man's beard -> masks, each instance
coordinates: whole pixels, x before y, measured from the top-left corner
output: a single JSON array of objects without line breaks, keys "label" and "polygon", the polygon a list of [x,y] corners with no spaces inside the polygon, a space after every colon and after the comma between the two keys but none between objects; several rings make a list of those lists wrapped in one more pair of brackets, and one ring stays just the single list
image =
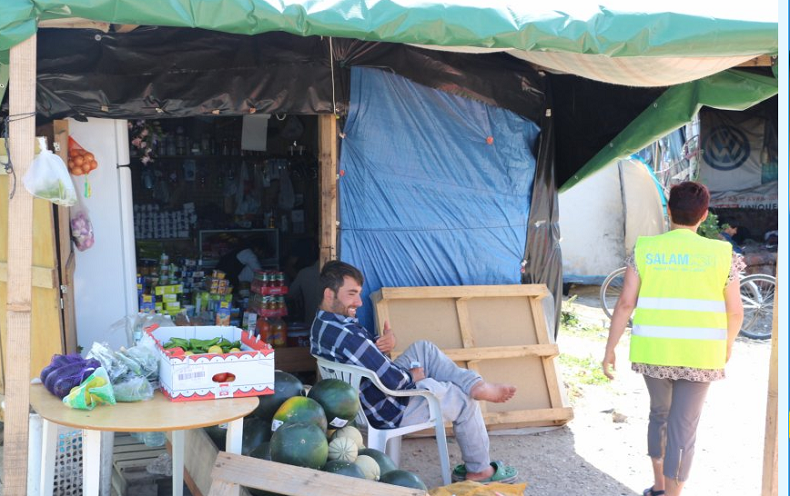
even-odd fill
[{"label": "man's beard", "polygon": [[332,312],[343,316],[355,318],[356,316],[356,307],[344,306],[339,299],[334,299],[332,303]]}]

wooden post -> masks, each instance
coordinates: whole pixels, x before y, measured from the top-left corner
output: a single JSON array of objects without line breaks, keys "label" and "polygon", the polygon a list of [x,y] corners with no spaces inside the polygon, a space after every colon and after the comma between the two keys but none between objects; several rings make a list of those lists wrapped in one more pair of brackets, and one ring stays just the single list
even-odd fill
[{"label": "wooden post", "polygon": [[[762,486],[762,496],[778,496],[778,490],[778,335],[780,331],[778,325],[778,311],[776,305],[774,309],[771,340],[771,349],[769,373],[769,382],[767,398],[767,412],[765,430],[764,459]],[[781,301],[778,297],[779,289],[779,281],[777,277],[777,285],[774,297],[774,302]],[[777,265],[777,275],[780,273]]]},{"label": "wooden post", "polygon": [[338,171],[337,166],[338,154],[337,131],[337,117],[332,114],[319,115],[319,179],[321,199],[320,226],[320,265],[337,258],[337,177]]},{"label": "wooden post", "polygon": [[16,175],[16,188],[13,199],[9,199],[8,252],[7,339],[3,346],[5,363],[15,365],[5,367],[5,437],[3,469],[4,494],[8,496],[26,495],[27,489],[29,383],[31,340],[32,278],[32,232],[33,199],[21,182],[34,157],[36,66],[36,34],[10,49],[9,105],[11,157]]}]

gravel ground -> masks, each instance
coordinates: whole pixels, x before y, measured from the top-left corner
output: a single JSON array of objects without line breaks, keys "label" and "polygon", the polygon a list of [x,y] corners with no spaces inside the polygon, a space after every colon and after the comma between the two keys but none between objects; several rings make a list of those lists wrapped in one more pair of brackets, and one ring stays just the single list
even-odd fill
[{"label": "gravel ground", "polygon": [[[648,408],[648,397],[642,377],[630,371],[627,340],[625,336],[618,349],[619,371],[615,381],[607,382],[596,375],[605,344],[607,319],[598,306],[597,287],[579,287],[572,290],[576,297],[572,303],[563,306],[580,320],[573,329],[562,329],[558,340],[561,356],[559,360],[560,370],[576,418],[561,428],[525,429],[515,434],[495,434],[491,436],[492,456],[516,467],[523,481],[528,483],[524,496],[582,495],[587,496],[639,496],[652,482],[649,460],[646,454],[646,431]],[[711,385],[698,431],[697,451],[690,479],[684,491],[684,496],[733,496],[759,494],[761,486],[770,347],[770,342],[738,338],[727,371],[727,380]],[[435,441],[431,438],[403,440],[401,467],[417,473],[430,488],[441,485]],[[449,438],[451,464],[460,463],[460,452],[453,438]],[[2,468],[2,452],[0,448],[0,472]]]},{"label": "gravel ground", "polygon": [[[576,418],[564,427],[538,432],[534,429],[517,435],[491,435],[492,458],[504,460],[518,468],[522,481],[529,483],[524,496],[586,495],[605,496],[625,495],[636,496],[652,484],[652,473],[646,451],[646,431],[649,400],[642,377],[629,369],[627,338],[623,339],[618,349],[619,372],[614,382],[598,381],[595,375],[605,346],[607,320],[598,306],[597,287],[578,287],[571,291],[578,296],[570,307],[580,321],[575,330],[561,332],[559,338],[561,374]],[[711,385],[698,431],[697,449],[691,476],[685,487],[684,496],[735,495],[759,494],[761,487],[770,348],[770,342],[738,338],[734,346],[733,356],[727,367],[727,379]],[[401,467],[420,475],[429,487],[441,485],[435,440],[431,439],[407,439],[403,441]],[[452,438],[450,444],[451,464],[460,463],[460,451]],[[589,366],[578,365],[589,359]]]}]

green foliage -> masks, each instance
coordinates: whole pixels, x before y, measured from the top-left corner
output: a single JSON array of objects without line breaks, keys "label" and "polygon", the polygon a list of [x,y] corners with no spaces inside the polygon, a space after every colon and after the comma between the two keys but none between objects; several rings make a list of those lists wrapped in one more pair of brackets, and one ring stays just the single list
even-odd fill
[{"label": "green foliage", "polygon": [[582,358],[566,354],[560,354],[559,360],[564,370],[564,375],[566,379],[578,383],[589,385],[599,385],[608,384],[608,380],[603,373],[600,361],[590,356]]},{"label": "green foliage", "polygon": [[561,328],[573,328],[577,327],[580,323],[578,316],[575,314],[573,304],[578,295],[574,295],[565,302],[563,306],[565,307],[561,312],[561,318],[560,320]]},{"label": "green foliage", "polygon": [[709,214],[705,221],[700,225],[697,232],[702,236],[711,239],[719,239],[719,233],[730,225],[727,224],[719,225],[719,220],[717,215],[709,211]]}]

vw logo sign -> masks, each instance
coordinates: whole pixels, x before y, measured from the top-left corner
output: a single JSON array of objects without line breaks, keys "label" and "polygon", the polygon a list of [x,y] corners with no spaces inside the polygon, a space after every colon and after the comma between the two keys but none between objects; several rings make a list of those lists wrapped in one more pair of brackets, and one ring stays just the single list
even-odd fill
[{"label": "vw logo sign", "polygon": [[749,158],[751,151],[749,142],[745,133],[736,127],[726,125],[722,125],[713,128],[710,133],[705,139],[703,145],[704,152],[703,157],[706,163],[714,169],[722,171],[728,171],[733,170],[739,167]]}]

